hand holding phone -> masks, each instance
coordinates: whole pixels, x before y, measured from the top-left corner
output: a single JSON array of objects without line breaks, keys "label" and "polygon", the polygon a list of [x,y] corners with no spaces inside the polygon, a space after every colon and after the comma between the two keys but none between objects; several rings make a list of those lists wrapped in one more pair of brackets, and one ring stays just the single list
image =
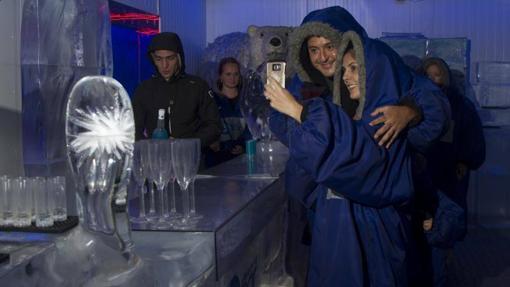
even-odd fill
[{"label": "hand holding phone", "polygon": [[[282,61],[271,61],[266,63],[266,69],[267,79],[270,77],[274,78],[284,89],[285,87],[285,74],[286,62]],[[268,82],[266,79],[266,83],[269,83]]]}]

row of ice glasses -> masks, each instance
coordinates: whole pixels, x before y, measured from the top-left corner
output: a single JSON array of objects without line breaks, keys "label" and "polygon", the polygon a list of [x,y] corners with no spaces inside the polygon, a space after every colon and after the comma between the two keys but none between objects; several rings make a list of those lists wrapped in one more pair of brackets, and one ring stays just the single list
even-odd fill
[{"label": "row of ice glasses", "polygon": [[[189,188],[198,170],[200,159],[200,139],[173,139],[171,140],[144,140],[136,142],[134,151],[132,173],[139,190],[139,216],[130,220],[139,223],[152,223],[161,228],[166,228],[172,226],[186,226],[201,218],[196,213],[193,188]],[[176,179],[181,189],[182,195],[183,214],[177,213],[174,184]],[[146,209],[145,194],[148,193],[148,212]],[[147,181],[148,191],[146,192],[145,185]],[[169,192],[164,192],[167,186]]]},{"label": "row of ice glasses", "polygon": [[26,227],[31,225],[34,220],[37,227],[47,227],[53,225],[55,221],[64,221],[67,217],[67,208],[65,182],[65,177],[59,176],[46,178],[42,177],[14,177],[0,176],[0,226],[5,226]]}]

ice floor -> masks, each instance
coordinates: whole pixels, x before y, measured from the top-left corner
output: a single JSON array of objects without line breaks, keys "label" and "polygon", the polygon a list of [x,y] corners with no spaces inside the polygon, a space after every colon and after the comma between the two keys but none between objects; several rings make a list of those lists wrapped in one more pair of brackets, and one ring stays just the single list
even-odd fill
[{"label": "ice floor", "polygon": [[463,287],[501,287],[510,286],[510,226],[497,228],[488,228],[481,226],[475,226],[469,229],[468,235],[463,242],[458,243],[455,247],[454,251],[454,255],[450,265],[450,273],[448,286]]}]

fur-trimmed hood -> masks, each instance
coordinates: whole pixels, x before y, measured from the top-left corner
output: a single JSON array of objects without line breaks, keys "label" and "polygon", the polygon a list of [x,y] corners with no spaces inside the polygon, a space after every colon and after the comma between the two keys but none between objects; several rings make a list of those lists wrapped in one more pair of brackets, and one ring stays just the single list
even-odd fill
[{"label": "fur-trimmed hood", "polygon": [[296,28],[290,36],[289,53],[290,64],[296,69],[299,79],[303,82],[309,82],[320,84],[317,78],[317,70],[305,59],[306,43],[307,39],[312,36],[321,36],[330,40],[338,48],[336,70],[333,80],[333,102],[341,106],[342,92],[348,89],[340,87],[344,84],[342,78],[342,59],[348,44],[352,43],[359,69],[359,85],[361,94],[354,118],[361,119],[365,113],[369,113],[379,106],[394,103],[402,96],[400,91],[410,88],[410,71],[405,66],[398,55],[385,44],[379,41],[369,38],[365,30],[348,11],[341,7],[336,6],[310,12],[304,19],[300,27]]}]

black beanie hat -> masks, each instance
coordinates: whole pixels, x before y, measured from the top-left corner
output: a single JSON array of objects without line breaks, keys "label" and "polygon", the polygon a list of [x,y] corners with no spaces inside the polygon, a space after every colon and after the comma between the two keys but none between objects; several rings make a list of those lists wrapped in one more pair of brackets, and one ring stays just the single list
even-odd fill
[{"label": "black beanie hat", "polygon": [[185,69],[185,62],[182,43],[179,37],[176,33],[170,32],[162,32],[162,33],[155,35],[152,39],[148,47],[147,54],[150,60],[152,61],[151,53],[157,50],[167,50],[175,52],[179,54],[181,59],[181,69],[182,73]]}]

